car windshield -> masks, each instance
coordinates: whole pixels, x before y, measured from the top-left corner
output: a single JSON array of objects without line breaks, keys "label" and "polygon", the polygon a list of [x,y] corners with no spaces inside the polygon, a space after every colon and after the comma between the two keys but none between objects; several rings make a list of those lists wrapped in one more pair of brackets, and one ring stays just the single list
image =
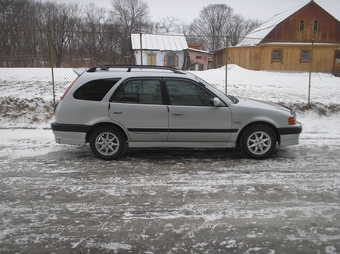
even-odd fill
[{"label": "car windshield", "polygon": [[215,85],[210,84],[201,78],[192,73],[188,73],[191,75],[199,82],[206,86],[206,87],[214,93],[219,97],[222,99],[232,103],[237,103],[236,98],[232,96],[224,94],[224,93],[214,86]]}]

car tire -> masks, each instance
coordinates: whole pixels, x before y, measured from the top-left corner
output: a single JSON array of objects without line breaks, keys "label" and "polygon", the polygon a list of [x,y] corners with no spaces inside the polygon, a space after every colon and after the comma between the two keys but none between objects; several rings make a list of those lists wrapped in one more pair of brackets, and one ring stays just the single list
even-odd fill
[{"label": "car tire", "polygon": [[243,134],[240,143],[242,152],[248,157],[254,159],[264,159],[271,155],[274,151],[276,147],[277,140],[276,136],[274,132],[270,127],[262,125],[253,125],[246,130]]},{"label": "car tire", "polygon": [[90,147],[93,154],[99,158],[105,160],[112,160],[119,159],[125,151],[126,144],[126,140],[121,132],[115,128],[110,126],[103,126],[96,129],[92,134],[90,138]]}]

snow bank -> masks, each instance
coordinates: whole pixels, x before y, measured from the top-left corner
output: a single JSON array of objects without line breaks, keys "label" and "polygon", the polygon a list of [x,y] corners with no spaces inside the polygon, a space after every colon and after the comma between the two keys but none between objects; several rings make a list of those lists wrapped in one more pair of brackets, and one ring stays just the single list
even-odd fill
[{"label": "snow bank", "polygon": [[[0,128],[49,128],[50,124],[53,120],[53,97],[52,74],[51,69],[47,68],[0,68]],[[227,86],[227,92],[235,96],[249,97],[257,99],[282,103],[291,107],[299,111],[305,110],[308,100],[308,95],[309,73],[295,72],[254,71],[245,69],[235,65],[228,65]],[[320,115],[324,115],[328,116],[340,113],[340,78],[334,76],[326,73],[313,73],[311,77],[311,99],[313,111]],[[55,96],[57,101],[72,81],[77,77],[71,68],[54,68]],[[205,71],[192,71],[192,73],[215,85],[220,90],[225,91],[225,67],[217,69],[213,69]]]}]

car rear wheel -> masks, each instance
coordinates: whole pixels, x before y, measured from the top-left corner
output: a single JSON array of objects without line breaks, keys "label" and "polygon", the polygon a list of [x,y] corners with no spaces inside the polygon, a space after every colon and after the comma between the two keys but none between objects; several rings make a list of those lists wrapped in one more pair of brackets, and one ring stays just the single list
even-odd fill
[{"label": "car rear wheel", "polygon": [[104,160],[112,160],[117,159],[121,157],[125,150],[126,141],[123,134],[115,128],[110,126],[104,126],[100,127],[94,131],[90,138],[90,147],[94,155]]},{"label": "car rear wheel", "polygon": [[275,151],[277,139],[275,134],[272,129],[266,126],[262,125],[253,125],[245,131],[241,139],[241,148],[244,154],[250,158],[257,159],[262,159],[266,158],[271,155]]}]

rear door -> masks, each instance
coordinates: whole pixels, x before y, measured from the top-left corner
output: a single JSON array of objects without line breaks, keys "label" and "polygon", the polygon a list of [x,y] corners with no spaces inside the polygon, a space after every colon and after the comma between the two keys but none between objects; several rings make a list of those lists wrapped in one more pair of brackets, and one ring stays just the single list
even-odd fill
[{"label": "rear door", "polygon": [[110,118],[124,127],[128,132],[130,137],[130,141],[135,142],[163,142],[167,141],[168,135],[168,111],[167,106],[163,104],[161,89],[161,84],[159,79],[145,78],[141,78],[137,79],[132,79],[125,82],[116,90],[111,100],[109,112]]},{"label": "rear door", "polygon": [[213,104],[213,99],[215,96],[197,83],[185,80],[169,79],[165,80],[170,102],[168,106],[169,108],[169,133],[168,142],[224,142],[229,141],[231,125],[231,114],[229,108],[224,105],[216,108]]}]

